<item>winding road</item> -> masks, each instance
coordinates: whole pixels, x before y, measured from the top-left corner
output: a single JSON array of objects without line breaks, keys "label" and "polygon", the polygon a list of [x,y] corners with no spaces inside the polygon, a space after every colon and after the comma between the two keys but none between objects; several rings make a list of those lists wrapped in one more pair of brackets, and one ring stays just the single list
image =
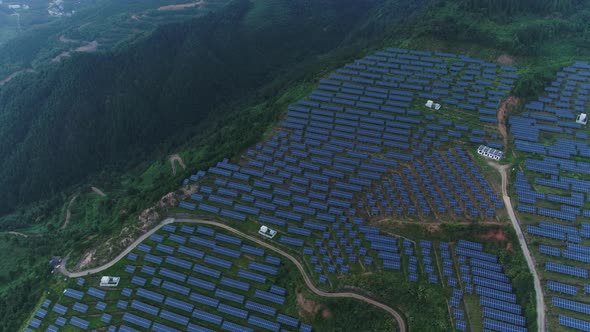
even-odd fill
[{"label": "winding road", "polygon": [[539,277],[537,273],[536,268],[519,223],[517,219],[509,197],[507,191],[507,172],[511,165],[503,165],[501,166],[495,163],[489,162],[487,163],[499,172],[502,178],[502,188],[503,200],[509,215],[513,227],[516,232],[519,242],[521,248],[527,262],[527,264],[533,276],[536,296],[536,301],[537,321],[538,331],[546,331],[545,320],[545,306],[544,302],[543,291]]},{"label": "winding road", "polygon": [[326,292],[316,288],[312,281],[305,271],[304,267],[296,258],[267,242],[244,233],[225,224],[217,222],[197,219],[182,218],[178,219],[168,218],[148,232],[144,234],[129,246],[114,259],[102,266],[78,272],[69,272],[66,268],[66,260],[63,261],[60,267],[60,272],[66,276],[73,278],[95,274],[105,270],[111,267],[133,250],[138,245],[158,230],[165,225],[177,222],[182,223],[204,224],[222,228],[241,237],[273,251],[290,260],[297,268],[302,275],[305,283],[310,290],[315,294],[321,297],[332,298],[350,298],[359,300],[377,307],[385,311],[394,317],[398,324],[400,332],[404,332],[409,331],[403,318],[396,310],[384,304],[360,294],[349,292],[342,292],[336,293]]}]

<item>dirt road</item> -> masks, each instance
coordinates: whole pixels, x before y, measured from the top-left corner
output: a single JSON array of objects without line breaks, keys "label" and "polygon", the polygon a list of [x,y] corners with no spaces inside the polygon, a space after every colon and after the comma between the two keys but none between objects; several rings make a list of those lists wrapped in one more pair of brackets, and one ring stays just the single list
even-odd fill
[{"label": "dirt road", "polygon": [[103,191],[96,187],[92,186],[91,189],[94,192],[103,197],[106,197],[106,195]]},{"label": "dirt road", "polygon": [[184,169],[186,169],[186,166],[183,161],[181,157],[177,154],[170,155],[169,160],[169,161],[171,164],[173,175],[176,175],[176,166],[175,162],[178,161],[179,165]]},{"label": "dirt road", "polygon": [[519,104],[519,99],[513,96],[509,96],[502,104],[498,110],[497,115],[498,125],[498,129],[500,133],[503,137],[503,141],[505,148],[508,144],[508,136],[506,122],[506,115],[510,108],[514,107]]},{"label": "dirt road", "polygon": [[507,193],[507,172],[510,168],[510,165],[501,165],[491,162],[487,163],[501,173],[502,181],[502,188],[503,200],[509,215],[513,227],[516,233],[521,248],[527,262],[527,264],[533,276],[536,296],[537,323],[538,331],[545,331],[545,309],[543,293],[543,289],[541,285],[539,276],[536,270],[534,261],[528,247],[519,223],[517,219],[509,197]]},{"label": "dirt road", "polygon": [[393,316],[398,324],[400,332],[404,332],[408,331],[403,317],[394,309],[384,304],[372,299],[356,293],[348,292],[333,293],[323,291],[315,287],[310,277],[307,275],[303,266],[297,259],[280,249],[275,247],[268,242],[246,234],[225,224],[211,221],[194,219],[181,219],[167,218],[154,228],[140,237],[113,260],[102,266],[87,270],[73,273],[66,270],[66,260],[65,258],[60,267],[60,272],[65,275],[71,278],[85,276],[101,272],[107,269],[115,264],[133,250],[139,244],[165,225],[176,222],[200,224],[204,224],[222,228],[243,238],[256,243],[259,245],[275,252],[291,261],[297,268],[302,275],[305,283],[312,292],[319,296],[329,298],[351,298],[359,300],[380,308]]},{"label": "dirt road", "polygon": [[70,201],[67,208],[66,215],[64,222],[64,223],[61,228],[63,231],[68,224],[70,220],[71,216],[70,208],[73,202],[74,202],[78,195],[76,194]]}]

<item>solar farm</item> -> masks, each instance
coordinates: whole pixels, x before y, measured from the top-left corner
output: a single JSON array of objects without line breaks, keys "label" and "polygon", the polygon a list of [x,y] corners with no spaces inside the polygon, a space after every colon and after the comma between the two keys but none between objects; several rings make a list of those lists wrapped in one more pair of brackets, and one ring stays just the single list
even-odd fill
[{"label": "solar farm", "polygon": [[[449,325],[458,331],[528,331],[522,299],[518,298],[498,256],[484,251],[484,244],[468,241],[447,242],[411,239],[384,231],[377,225],[401,221],[427,225],[441,222],[505,222],[505,208],[496,188],[485,178],[477,148],[484,146],[495,151],[505,150],[497,129],[496,111],[515,83],[515,69],[456,54],[389,49],[350,63],[323,78],[309,97],[290,106],[273,134],[234,160],[224,159],[207,170],[200,170],[183,182],[199,189],[178,206],[184,213],[206,219],[217,220],[254,235],[262,224],[277,231],[276,237],[264,241],[298,257],[316,286],[326,291],[341,290],[346,276],[370,273],[391,275],[407,283],[439,288],[447,295]],[[79,279],[57,299],[44,301],[27,329],[55,331],[72,328],[123,331],[146,330],[163,331],[185,330],[190,331],[310,331],[314,328],[295,312],[282,312],[286,305],[295,301],[294,290],[283,284],[282,271],[291,263],[276,254],[219,229],[204,225],[178,223],[164,226],[126,257],[119,287],[102,290],[95,281]],[[580,315],[564,315],[562,326],[580,325]],[[535,118],[522,114],[523,120],[511,120],[511,132],[515,136],[516,123]],[[440,103],[440,109],[428,108],[427,101]],[[576,238],[582,241],[583,226]],[[528,180],[519,172],[520,183]],[[553,289],[563,289],[559,284],[551,284]],[[579,208],[579,218],[586,214]]]},{"label": "solar farm", "polygon": [[98,288],[100,276],[78,278],[69,285],[57,299],[44,301],[29,324],[29,329],[48,331],[100,329],[106,331],[134,331],[138,330],[167,331],[277,331],[281,330],[312,331],[312,327],[283,311],[284,305],[294,301],[293,291],[278,284],[287,281],[284,275],[279,281],[284,265],[282,259],[263,249],[247,243],[238,238],[206,226],[177,226],[167,225],[143,242],[121,262],[121,281],[117,288]]},{"label": "solar farm", "polygon": [[559,71],[554,81],[546,87],[544,95],[525,105],[524,113],[510,117],[510,131],[514,138],[515,150],[524,157],[524,163],[516,173],[512,190],[518,200],[517,208],[521,221],[525,223],[531,250],[536,256],[538,268],[543,278],[550,328],[562,330],[569,328],[575,330],[590,331],[590,323],[587,294],[590,289],[587,282],[590,259],[590,163],[590,150],[588,144],[588,131],[584,124],[579,122],[579,115],[585,113],[588,97],[590,65],[583,62],[576,62]]}]

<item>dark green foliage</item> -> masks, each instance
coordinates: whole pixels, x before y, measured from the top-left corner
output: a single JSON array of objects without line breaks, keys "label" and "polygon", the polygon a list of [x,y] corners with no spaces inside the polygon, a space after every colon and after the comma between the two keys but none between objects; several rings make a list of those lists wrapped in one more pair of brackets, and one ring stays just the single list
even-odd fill
[{"label": "dark green foliage", "polygon": [[580,0],[463,0],[459,2],[468,10],[480,12],[492,15],[509,15],[525,13],[545,14],[562,13],[570,13],[584,1]]},{"label": "dark green foliage", "polygon": [[0,91],[0,104],[3,120],[0,124],[0,204],[0,213],[6,213],[18,205],[47,197],[105,167],[128,167],[164,140],[204,120],[213,110],[232,100],[256,97],[255,89],[274,80],[275,76],[293,69],[304,62],[313,62],[315,57],[338,46],[354,22],[368,10],[373,2],[337,1],[282,3],[286,12],[281,12],[281,21],[267,26],[255,21],[246,26],[245,18],[253,5],[248,1],[235,1],[226,11],[186,24],[173,24],[158,29],[148,38],[112,54],[97,54],[76,56],[57,67],[30,78],[17,79]]}]

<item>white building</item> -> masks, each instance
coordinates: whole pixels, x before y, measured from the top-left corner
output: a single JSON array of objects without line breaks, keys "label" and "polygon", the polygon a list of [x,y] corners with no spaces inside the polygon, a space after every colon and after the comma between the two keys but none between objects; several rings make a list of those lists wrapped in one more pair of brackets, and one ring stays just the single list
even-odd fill
[{"label": "white building", "polygon": [[576,119],[576,123],[580,124],[585,125],[587,124],[588,118],[586,113],[582,113],[578,115]]},{"label": "white building", "polygon": [[258,232],[259,234],[272,239],[277,233],[276,231],[271,229],[266,226],[262,225],[264,226],[261,226]]},{"label": "white building", "polygon": [[488,158],[490,158],[497,161],[501,160],[504,156],[503,152],[499,150],[498,150],[484,145],[480,145],[477,150],[478,154]]},{"label": "white building", "polygon": [[103,287],[114,287],[118,286],[119,280],[120,282],[120,277],[117,277],[103,276],[100,281],[100,286]]}]

